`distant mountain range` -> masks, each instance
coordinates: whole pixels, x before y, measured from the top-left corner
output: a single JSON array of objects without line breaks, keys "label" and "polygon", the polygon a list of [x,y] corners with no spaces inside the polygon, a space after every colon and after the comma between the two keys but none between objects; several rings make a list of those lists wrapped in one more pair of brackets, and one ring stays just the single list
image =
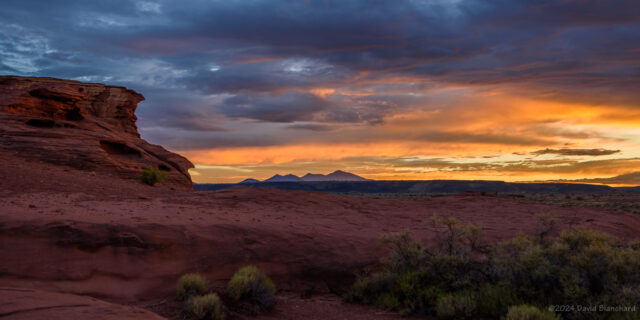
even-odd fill
[{"label": "distant mountain range", "polygon": [[[563,194],[626,192],[640,192],[640,171],[608,178],[573,180],[565,180],[546,182],[513,182],[473,180],[429,180],[383,181],[366,179],[353,174],[339,170],[327,175],[309,173],[300,178],[292,174],[282,175],[276,175],[263,181],[248,178],[240,183],[250,187],[259,187],[340,193],[375,194],[448,194],[470,191],[482,192],[515,194],[534,193],[559,193]],[[200,190],[218,190],[232,187],[238,184],[196,184],[195,189]],[[637,185],[633,187],[614,187],[590,183],[605,183]]]},{"label": "distant mountain range", "polygon": [[[367,179],[351,173],[340,170],[337,170],[327,175],[308,173],[301,177],[291,174],[283,175],[277,174],[263,181],[251,178],[243,180],[238,184],[272,183],[279,182],[352,182],[360,181],[381,182],[381,185],[388,185],[379,181]],[[536,189],[532,186],[538,185],[553,186],[560,184],[575,185],[573,186],[566,186],[561,189],[566,190],[576,189],[576,184],[580,185],[589,184],[620,185],[637,186],[635,187],[618,187],[619,190],[636,190],[640,189],[640,172],[634,172],[606,178],[599,178],[568,180],[534,181],[528,182],[530,185],[526,189]],[[415,188],[422,189],[427,181],[429,185],[433,185],[433,182],[439,180],[428,180],[426,181],[405,181],[406,185],[411,185]],[[479,183],[485,187],[496,182],[494,181],[474,181],[473,185]],[[463,181],[453,183],[459,186],[461,191],[466,183]],[[482,191],[489,191],[494,189],[492,188]]]},{"label": "distant mountain range", "polygon": [[[597,193],[604,193],[626,191],[633,192],[640,191],[640,187],[618,188],[602,185],[571,183],[514,183],[499,181],[442,180],[412,181],[378,181],[374,180],[362,181],[303,181],[299,180],[293,181],[283,181],[277,179],[292,179],[288,176],[276,176],[276,182],[267,181],[256,183],[246,183],[246,187],[259,187],[295,190],[315,191],[341,193],[370,194],[450,194],[471,191],[480,192],[518,194],[533,193],[558,193],[562,194]],[[217,190],[237,186],[237,184],[195,184],[196,190]]]},{"label": "distant mountain range", "polygon": [[277,174],[263,181],[260,181],[256,179],[251,179],[251,178],[243,180],[240,184],[245,184],[265,182],[307,182],[330,181],[373,181],[351,173],[339,170],[337,170],[327,175],[308,173],[301,177],[291,174],[283,175]]}]

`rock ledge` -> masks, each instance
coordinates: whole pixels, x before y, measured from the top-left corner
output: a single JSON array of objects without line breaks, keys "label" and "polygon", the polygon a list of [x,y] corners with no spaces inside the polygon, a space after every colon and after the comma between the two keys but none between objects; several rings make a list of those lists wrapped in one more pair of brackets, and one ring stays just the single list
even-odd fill
[{"label": "rock ledge", "polygon": [[145,100],[141,94],[123,87],[48,78],[0,76],[0,152],[4,152],[32,160],[38,160],[88,171],[111,174],[126,179],[139,179],[142,170],[149,165],[164,171],[168,174],[165,184],[190,188],[194,187],[187,169],[194,167],[186,158],[168,151],[161,146],[150,144],[141,138],[137,130],[135,111],[139,102]]}]

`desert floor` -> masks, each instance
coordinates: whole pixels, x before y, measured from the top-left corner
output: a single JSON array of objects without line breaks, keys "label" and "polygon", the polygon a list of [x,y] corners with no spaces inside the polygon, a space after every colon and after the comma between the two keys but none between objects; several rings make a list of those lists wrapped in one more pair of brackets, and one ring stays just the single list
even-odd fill
[{"label": "desert floor", "polygon": [[235,188],[213,192],[207,191],[173,190],[165,186],[150,187],[139,183],[2,155],[0,168],[0,315],[8,319],[38,319],[44,314],[51,319],[68,319],[79,312],[92,318],[117,319],[130,318],[135,319],[181,318],[179,303],[173,299],[174,283],[180,275],[189,272],[203,272],[211,282],[212,290],[223,291],[226,282],[238,267],[249,264],[256,265],[272,277],[279,290],[276,309],[256,319],[399,319],[397,315],[372,307],[347,304],[338,296],[350,286],[356,272],[376,263],[388,251],[377,241],[382,234],[409,230],[427,244],[437,231],[429,223],[432,216],[455,217],[464,224],[482,224],[485,243],[511,238],[519,233],[532,234],[537,230],[535,215],[553,212],[559,221],[559,231],[574,228],[589,228],[603,231],[625,239],[640,238],[640,215],[608,209],[550,205],[516,199],[468,194],[410,199],[381,199],[310,192],[252,188]]}]

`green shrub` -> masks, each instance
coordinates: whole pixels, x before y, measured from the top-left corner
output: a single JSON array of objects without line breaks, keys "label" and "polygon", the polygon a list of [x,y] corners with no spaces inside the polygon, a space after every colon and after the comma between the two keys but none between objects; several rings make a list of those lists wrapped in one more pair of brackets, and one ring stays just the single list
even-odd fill
[{"label": "green shrub", "polygon": [[[357,277],[350,291],[345,294],[346,300],[352,302],[358,302],[366,304],[371,304],[385,299],[380,299],[379,294],[391,293],[391,287],[396,281],[392,274],[384,273],[377,273],[369,276],[361,275]],[[396,308],[389,308],[392,310],[396,310]],[[388,307],[384,303],[383,306]]]},{"label": "green shrub", "polygon": [[507,315],[504,320],[558,320],[561,318],[551,311],[543,311],[533,306],[525,305],[519,305],[517,306],[513,306],[509,308]]},{"label": "green shrub", "polygon": [[[457,318],[479,317],[497,319],[506,315],[510,306],[524,304],[540,306],[553,305],[622,305],[629,306],[640,305],[640,246],[634,243],[625,243],[600,232],[584,230],[566,232],[555,238],[536,234],[530,237],[522,235],[500,244],[478,250],[473,249],[475,241],[469,241],[469,235],[475,236],[471,229],[458,226],[453,220],[447,219],[444,230],[435,238],[438,242],[432,247],[425,247],[415,241],[408,232],[387,236],[382,241],[391,248],[389,257],[382,260],[377,270],[358,277],[351,290],[346,296],[347,300],[368,304],[375,304],[404,314],[437,316],[441,318]],[[583,319],[587,313],[575,310],[561,313],[564,319]],[[588,314],[588,319],[608,319],[609,314],[595,311]],[[615,315],[616,319],[633,319],[623,312]]]},{"label": "green shrub", "polygon": [[[605,234],[587,230],[582,230],[564,233],[560,237],[542,244],[526,239],[515,239],[497,246],[491,272],[497,274],[500,281],[507,283],[522,301],[540,305],[617,305],[625,298],[624,289],[631,287],[640,288],[640,251]],[[580,318],[575,312],[562,313],[565,318]],[[640,296],[637,288],[635,301],[640,303]]]},{"label": "green shrub", "polygon": [[438,298],[444,294],[467,289],[481,271],[473,265],[469,254],[471,242],[465,241],[457,236],[467,235],[466,231],[460,233],[456,230],[469,230],[465,228],[452,228],[454,220],[447,218],[448,228],[441,235],[443,242],[430,252],[412,238],[411,233],[405,232],[382,237],[382,241],[389,247],[391,252],[389,257],[382,260],[382,265],[380,270],[367,276],[359,276],[352,289],[346,296],[347,300],[369,304],[377,304],[389,309],[397,311],[403,314],[423,315],[434,314],[436,310]]},{"label": "green shrub", "polygon": [[167,173],[161,171],[152,166],[149,166],[143,170],[141,177],[141,181],[151,186],[155,185],[157,183],[161,183],[167,177]]},{"label": "green shrub", "polygon": [[275,286],[272,281],[255,266],[247,266],[238,270],[233,276],[229,282],[227,288],[229,296],[234,299],[242,303],[242,307],[251,314],[257,314],[261,311],[272,307],[274,303],[274,297],[276,290]]},{"label": "green shrub", "polygon": [[205,294],[208,283],[207,285],[207,280],[202,275],[194,273],[190,273],[182,276],[179,279],[176,286],[176,297],[180,300],[184,300],[192,296]]},{"label": "green shrub", "polygon": [[425,253],[423,246],[412,237],[411,233],[406,231],[404,232],[387,235],[381,237],[381,242],[387,245],[391,250],[390,256],[383,262],[387,271],[394,273],[401,273],[414,270],[424,263]]},{"label": "green shrub", "polygon": [[497,284],[488,284],[481,285],[477,290],[476,296],[476,314],[489,319],[497,319],[504,316],[510,305],[511,306],[519,303],[515,295],[511,289],[505,286]]},{"label": "green shrub", "polygon": [[[520,296],[526,301],[537,299],[541,297],[546,297],[550,298],[549,294],[555,289],[556,278],[558,273],[556,266],[552,264],[546,255],[542,246],[530,240],[525,240],[527,241],[521,249],[517,252],[513,250],[509,242],[505,247],[508,249],[498,251],[494,260],[495,273],[499,274],[499,277],[510,285],[516,292]],[[519,238],[516,246],[522,245]],[[552,301],[544,301],[549,304]]]},{"label": "green shrub", "polygon": [[437,216],[433,216],[430,222],[435,234],[435,248],[440,255],[445,253],[450,255],[467,254],[471,251],[476,250],[480,248],[481,235],[482,225],[473,225],[461,226],[458,220],[452,217],[446,218],[441,218]]},{"label": "green shrub", "polygon": [[401,306],[400,302],[398,298],[395,294],[391,293],[381,293],[378,297],[378,299],[377,304],[386,308],[386,309],[393,310],[397,310]]},{"label": "green shrub", "polygon": [[466,292],[461,292],[463,293],[447,294],[438,298],[436,306],[436,314],[439,319],[469,319],[473,317],[476,312],[476,299],[473,294]]},{"label": "green shrub", "polygon": [[185,303],[185,314],[188,319],[200,320],[204,319],[221,320],[225,320],[227,317],[227,311],[219,297],[216,293],[210,293],[205,295],[192,297]]}]

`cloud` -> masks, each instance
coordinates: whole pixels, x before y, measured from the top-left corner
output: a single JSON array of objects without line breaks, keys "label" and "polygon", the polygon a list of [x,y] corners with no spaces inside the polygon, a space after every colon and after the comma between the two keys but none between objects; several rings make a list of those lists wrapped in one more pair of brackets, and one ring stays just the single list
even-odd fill
[{"label": "cloud", "polygon": [[[594,183],[612,185],[635,186],[640,186],[640,172],[634,172],[615,176],[606,178],[581,179],[572,180],[571,182],[590,183]],[[563,182],[568,182],[565,180],[560,180]]]},{"label": "cloud", "polygon": [[159,3],[147,1],[141,1],[136,3],[137,9],[143,12],[157,13],[156,14],[162,13],[161,12],[161,4]]},{"label": "cloud", "polygon": [[[198,70],[184,79],[192,89],[211,94],[220,93],[235,93],[242,91],[280,93],[296,89],[308,89],[328,83],[337,83],[347,81],[349,77],[345,70],[326,64],[319,60],[314,59],[290,58],[284,57],[279,60],[250,63],[239,63],[229,62],[221,66],[217,64],[204,70]],[[225,60],[232,56],[221,58]]]},{"label": "cloud", "polygon": [[618,150],[596,149],[570,149],[566,148],[560,149],[551,149],[547,148],[545,149],[539,150],[531,152],[531,154],[536,155],[553,154],[557,155],[574,156],[597,156],[610,155],[621,152]]},{"label": "cloud", "polygon": [[637,45],[640,41],[640,2],[624,0],[598,1],[471,0],[467,1],[429,0],[403,1],[384,0],[316,1],[257,0],[253,1],[195,1],[187,3],[145,0],[82,1],[4,0],[0,12],[0,73],[30,76],[49,76],[128,86],[146,95],[138,110],[139,124],[144,138],[180,150],[289,146],[299,144],[367,144],[365,151],[394,145],[409,156],[412,150],[439,156],[478,152],[473,148],[492,146],[491,153],[523,153],[533,146],[542,154],[594,156],[618,154],[614,150],[586,149],[550,149],[570,143],[577,145],[606,145],[626,153],[638,148],[635,129],[640,121],[640,64]]},{"label": "cloud", "polygon": [[528,136],[505,134],[501,134],[488,132],[486,133],[482,132],[478,133],[461,131],[435,131],[422,134],[418,137],[419,140],[435,142],[447,142],[470,143],[490,144],[513,145],[546,145],[552,143],[552,141],[546,139]]},{"label": "cloud", "polygon": [[245,118],[265,121],[276,122],[308,121],[313,119],[316,114],[327,109],[329,105],[327,101],[309,93],[287,93],[277,96],[265,93],[256,95],[236,95],[226,99],[221,103],[218,109],[222,114],[232,118]]},{"label": "cloud", "polygon": [[358,101],[342,96],[321,97],[311,93],[301,92],[287,92],[282,94],[260,93],[246,93],[242,92],[225,99],[215,107],[219,113],[231,118],[241,118],[257,120],[267,122],[287,123],[299,121],[309,121],[343,123],[365,123],[376,124],[381,123],[385,113],[388,108],[384,105],[379,105],[374,102],[366,101]]},{"label": "cloud", "polygon": [[296,124],[287,126],[288,129],[304,130],[319,131],[331,131],[336,129],[335,127],[321,124],[317,124],[309,123],[307,124]]}]

